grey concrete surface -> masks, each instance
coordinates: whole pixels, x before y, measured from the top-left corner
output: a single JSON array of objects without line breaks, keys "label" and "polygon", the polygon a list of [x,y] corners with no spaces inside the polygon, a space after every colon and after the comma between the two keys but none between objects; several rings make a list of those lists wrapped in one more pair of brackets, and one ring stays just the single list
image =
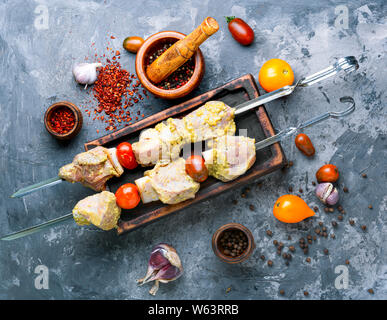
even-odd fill
[{"label": "grey concrete surface", "polygon": [[[116,35],[111,45],[121,51],[122,39],[129,35],[148,36],[158,31],[170,29],[188,33],[207,16],[214,16],[220,24],[220,31],[202,45],[207,65],[205,77],[195,95],[209,90],[246,73],[251,73],[257,78],[260,66],[269,58],[281,58],[291,63],[297,79],[326,67],[342,56],[355,55],[361,64],[358,73],[329,80],[266,106],[277,130],[326,111],[344,108],[338,101],[342,95],[351,95],[358,105],[355,113],[341,121],[329,120],[305,131],[311,138],[318,150],[314,159],[307,159],[296,149],[292,137],[282,144],[288,159],[294,161],[294,166],[284,172],[278,171],[247,186],[222,195],[122,237],[90,227],[83,228],[71,223],[17,241],[0,243],[0,299],[153,299],[148,292],[150,285],[138,287],[135,280],[144,276],[151,247],[160,242],[167,242],[176,247],[186,271],[178,281],[162,285],[156,297],[162,299],[387,299],[386,136],[386,64],[387,34],[385,1],[256,1],[205,0],[201,1],[13,1],[1,0],[0,5],[0,234],[4,235],[71,211],[74,203],[93,192],[78,185],[64,184],[26,196],[22,199],[10,199],[9,195],[20,187],[55,176],[60,166],[71,161],[74,155],[82,150],[83,143],[99,136],[96,130],[104,127],[87,117],[81,133],[70,143],[59,143],[46,133],[43,123],[44,110],[55,101],[68,100],[80,105],[85,99],[85,93],[75,84],[71,72],[72,63],[94,53],[89,47],[93,42],[100,53],[104,52],[108,35]],[[249,260],[239,265],[227,265],[216,259],[211,248],[211,236],[218,227],[227,222],[240,222],[252,230],[257,248]],[[337,220],[339,212],[326,213],[315,196],[312,184],[316,170],[327,162],[338,164],[341,176],[339,182],[341,204],[347,212],[336,230],[331,227],[331,220]],[[272,216],[272,207],[277,197],[288,192],[288,186],[293,186],[295,195],[302,188],[302,196],[310,205],[319,207],[318,215],[306,222],[295,225],[283,225]],[[251,47],[242,47],[231,38],[224,19],[225,15],[236,15],[247,21],[255,29],[256,39]],[[320,220],[336,238],[318,238],[305,256],[298,246],[298,239],[313,233]],[[148,116],[172,104],[152,98],[133,107]],[[297,246],[291,262],[287,267],[282,257],[278,256],[272,242],[274,238],[288,245]],[[49,270],[49,289],[35,289],[35,267],[45,265]],[[351,262],[348,266],[348,288],[335,288],[336,266],[345,265],[346,258]],[[348,28],[340,28],[340,4],[348,8]],[[122,63],[128,71],[135,73],[133,55],[123,54]],[[46,7],[49,19],[46,27],[40,17]],[[267,258],[274,261],[273,267],[267,267]],[[268,229],[273,231],[272,239],[265,234]],[[349,188],[348,194],[341,191],[345,185]],[[348,219],[353,219],[356,225],[350,226]],[[361,178],[361,173],[367,173],[368,179]],[[323,253],[324,248],[329,249],[329,256]],[[304,262],[306,257],[311,257],[311,263]],[[285,292],[284,297],[278,293],[282,288]],[[367,231],[360,230],[364,223]],[[266,262],[259,259],[265,254]],[[374,295],[367,292],[373,287]]]}]

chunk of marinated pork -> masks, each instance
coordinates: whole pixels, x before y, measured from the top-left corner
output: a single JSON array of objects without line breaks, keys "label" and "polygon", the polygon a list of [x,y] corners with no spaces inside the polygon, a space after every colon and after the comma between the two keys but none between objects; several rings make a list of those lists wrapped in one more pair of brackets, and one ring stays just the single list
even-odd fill
[{"label": "chunk of marinated pork", "polygon": [[224,136],[213,140],[213,148],[202,153],[204,159],[210,175],[224,182],[227,182],[235,179],[246,172],[254,163],[256,159],[255,139],[242,136]]},{"label": "chunk of marinated pork", "polygon": [[198,142],[226,135],[234,135],[236,129],[234,121],[234,109],[219,101],[210,101],[181,119],[170,118],[163,122],[156,125],[155,128],[148,129],[142,132],[138,142],[132,144],[132,146],[137,162],[143,166],[148,166],[155,165],[159,159],[164,160],[171,161],[179,157],[180,151],[185,144]]},{"label": "chunk of marinated pork", "polygon": [[116,148],[109,149],[99,146],[86,152],[81,153],[75,156],[72,163],[66,165],[60,168],[59,173],[59,177],[73,183],[75,182],[79,182],[88,187],[96,191],[101,191],[106,189],[106,182],[114,176],[118,177],[122,175],[123,169],[116,157]]},{"label": "chunk of marinated pork", "polygon": [[[193,181],[191,177],[185,172],[185,159],[179,158],[166,165],[159,162],[154,169],[145,172],[145,176],[135,181],[138,188],[143,203],[148,203],[154,201],[160,200],[164,203],[178,203],[194,197],[199,188],[199,184]],[[202,153],[210,175],[224,182],[234,180],[251,168],[256,159],[255,140],[242,136],[224,136],[213,140],[213,144],[211,149]]]},{"label": "chunk of marinated pork", "polygon": [[106,191],[102,191],[102,192],[85,198],[77,203],[73,210],[73,215],[74,219],[78,225],[87,225],[92,224],[103,230],[108,230],[112,229],[117,226],[117,222],[119,218],[121,213],[121,209],[117,206],[116,202],[116,198],[114,194],[110,192]]},{"label": "chunk of marinated pork", "polygon": [[143,203],[159,200],[167,204],[175,204],[190,199],[194,198],[196,193],[200,189],[200,184],[194,181],[185,171],[185,161],[182,157],[166,164],[161,162],[157,163],[155,167],[151,170],[146,171],[143,178],[137,179],[135,182],[140,192]]}]

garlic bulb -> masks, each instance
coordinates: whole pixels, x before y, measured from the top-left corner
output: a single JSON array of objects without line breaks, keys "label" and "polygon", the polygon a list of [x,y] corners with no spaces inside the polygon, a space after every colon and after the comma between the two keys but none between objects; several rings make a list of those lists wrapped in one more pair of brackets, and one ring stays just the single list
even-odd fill
[{"label": "garlic bulb", "polygon": [[148,264],[148,268],[147,273],[144,278],[137,280],[140,285],[151,281],[155,281],[153,286],[148,293],[155,295],[159,287],[159,282],[166,283],[173,281],[180,277],[183,273],[183,268],[179,257],[175,249],[167,244],[162,243],[155,246],[152,251]]},{"label": "garlic bulb", "polygon": [[83,84],[87,85],[86,86],[85,88],[89,85],[93,84],[97,79],[97,69],[98,67],[102,67],[102,63],[79,63],[74,66],[72,71],[75,79],[78,83]]}]

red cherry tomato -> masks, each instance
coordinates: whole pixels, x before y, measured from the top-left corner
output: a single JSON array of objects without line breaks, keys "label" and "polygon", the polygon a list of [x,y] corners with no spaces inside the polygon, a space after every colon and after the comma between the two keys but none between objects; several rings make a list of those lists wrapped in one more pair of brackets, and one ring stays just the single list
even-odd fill
[{"label": "red cherry tomato", "polygon": [[133,184],[129,183],[121,186],[115,193],[117,205],[123,209],[131,209],[136,207],[140,201],[140,198],[137,186]]},{"label": "red cherry tomato", "polygon": [[226,17],[226,20],[228,24],[228,28],[231,34],[236,41],[243,45],[249,45],[253,42],[254,38],[254,32],[252,29],[246,22],[239,18],[236,18],[232,16],[233,17]]},{"label": "red cherry tomato", "polygon": [[208,170],[205,164],[204,158],[198,155],[193,155],[186,159],[186,161],[185,168],[188,175],[194,180],[198,182],[202,182],[206,180],[208,177]]},{"label": "red cherry tomato", "polygon": [[336,166],[332,164],[328,164],[323,166],[317,171],[316,175],[316,179],[319,181],[317,182],[330,182],[332,183],[337,181],[339,177],[339,172]]},{"label": "red cherry tomato", "polygon": [[313,156],[315,153],[315,149],[310,139],[306,134],[302,133],[301,133],[297,135],[295,139],[295,143],[297,147],[304,155],[309,156]]},{"label": "red cherry tomato", "polygon": [[135,156],[133,152],[131,144],[127,142],[121,142],[117,147],[116,153],[118,160],[123,167],[127,169],[132,169],[136,168],[138,164],[137,163]]}]

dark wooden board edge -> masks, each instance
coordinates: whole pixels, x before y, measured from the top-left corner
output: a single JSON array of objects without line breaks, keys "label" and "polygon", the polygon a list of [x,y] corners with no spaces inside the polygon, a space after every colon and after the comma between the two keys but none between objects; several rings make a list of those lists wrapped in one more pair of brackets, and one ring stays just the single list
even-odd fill
[{"label": "dark wooden board edge", "polygon": [[[126,221],[120,220],[118,225],[117,232],[119,235],[133,230],[139,227],[144,226],[159,219],[181,210],[232,188],[238,187],[250,181],[270,173],[284,166],[286,159],[280,144],[277,143],[271,146],[272,157],[260,165],[258,170],[256,168],[253,174],[244,175],[231,182],[225,183],[219,182],[206,188],[206,193],[201,194],[197,194],[195,198],[178,204],[165,206],[149,212],[131,220]],[[193,105],[200,101],[205,101],[210,99],[222,91],[233,81],[234,88],[246,88],[250,100],[259,96],[259,91],[252,74],[248,74],[231,81],[222,86],[194,98],[153,115],[130,126],[124,128],[95,140],[85,143],[85,151],[89,150],[96,146],[103,145],[145,128],[150,127],[167,118],[187,111],[194,107]],[[258,117],[264,133],[268,138],[276,133],[274,129],[264,106],[259,106],[256,111]]]}]

